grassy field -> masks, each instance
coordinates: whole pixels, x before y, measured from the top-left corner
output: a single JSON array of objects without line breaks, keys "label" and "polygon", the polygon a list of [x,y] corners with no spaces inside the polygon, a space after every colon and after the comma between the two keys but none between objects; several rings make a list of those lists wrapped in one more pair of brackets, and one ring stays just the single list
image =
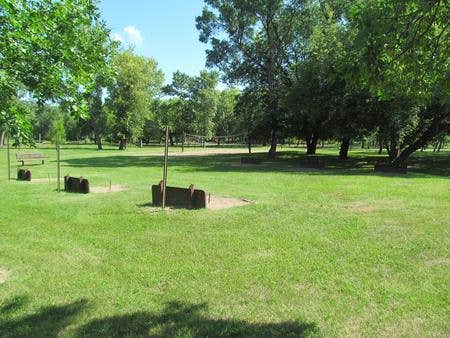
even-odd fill
[{"label": "grassy field", "polygon": [[63,147],[63,174],[88,177],[93,187],[108,186],[110,182],[126,186],[128,190],[114,193],[80,195],[55,192],[55,152],[50,146],[39,149],[51,157],[46,164],[27,165],[39,182],[6,181],[6,150],[0,150],[0,337],[28,336],[33,337],[78,336],[96,337],[127,336],[184,336],[188,337],[225,336],[261,337],[318,336],[450,336],[449,270],[450,208],[450,152],[419,152],[413,159],[411,172],[406,175],[373,174],[372,167],[378,158],[375,151],[352,149],[350,160],[340,164],[336,159],[337,149],[319,149],[319,155],[327,166],[323,171],[301,170],[305,157],[302,150],[282,149],[279,160],[258,165],[238,166],[240,155],[176,156],[170,158],[169,184],[186,187],[191,183],[214,194],[251,200],[248,206],[219,210],[149,212],[150,186],[160,181],[162,174],[162,148],[131,148],[124,152],[109,148],[99,153],[92,145]]}]

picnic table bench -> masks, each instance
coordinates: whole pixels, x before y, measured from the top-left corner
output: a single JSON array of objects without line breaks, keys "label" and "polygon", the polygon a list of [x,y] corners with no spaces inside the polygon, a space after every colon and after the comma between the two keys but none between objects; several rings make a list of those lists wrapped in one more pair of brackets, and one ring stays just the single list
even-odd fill
[{"label": "picnic table bench", "polygon": [[18,162],[22,162],[22,166],[24,166],[26,160],[27,161],[38,160],[42,161],[42,164],[44,164],[44,160],[48,158],[48,157],[41,153],[16,153],[16,160],[17,158]]}]

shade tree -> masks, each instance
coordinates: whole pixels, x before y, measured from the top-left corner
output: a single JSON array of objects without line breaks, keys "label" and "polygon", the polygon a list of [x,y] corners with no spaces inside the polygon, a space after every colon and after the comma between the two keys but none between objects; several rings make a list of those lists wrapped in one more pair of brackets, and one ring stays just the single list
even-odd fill
[{"label": "shade tree", "polygon": [[157,63],[154,59],[136,55],[129,49],[117,54],[113,59],[113,66],[116,72],[114,79],[108,89],[109,94],[107,103],[114,120],[112,129],[114,138],[118,140],[120,150],[125,150],[129,141],[133,142],[138,140],[142,136],[145,120],[153,114],[151,110],[152,102],[160,92],[164,81],[164,73],[158,68]]},{"label": "shade tree", "polygon": [[173,74],[172,82],[164,88],[165,94],[178,100],[171,102],[171,111],[175,109],[178,113],[178,119],[176,123],[172,128],[183,132],[201,135],[207,137],[211,137],[214,132],[214,119],[217,112],[219,100],[219,92],[217,88],[219,78],[219,74],[214,71],[207,71],[203,70],[198,76],[192,76],[178,71]]},{"label": "shade tree", "polygon": [[[214,134],[220,136],[224,136],[234,134],[240,134],[242,131],[238,128],[236,112],[236,107],[240,92],[237,88],[229,88],[221,91],[218,96],[216,113],[213,119],[214,127]],[[218,141],[220,144],[220,137]]]},{"label": "shade tree", "polygon": [[450,121],[449,105],[450,101],[450,75],[448,71],[450,65],[448,56],[450,48],[449,28],[450,8],[445,1],[393,0],[378,0],[380,1],[359,2],[352,5],[349,11],[349,24],[357,33],[355,37],[355,50],[360,56],[360,70],[361,78],[357,80],[368,82],[373,93],[382,101],[393,103],[397,108],[385,113],[382,122],[388,125],[398,125],[386,138],[389,143],[390,163],[394,166],[403,166],[413,152],[424,146],[443,133],[448,132]]},{"label": "shade tree", "polygon": [[223,73],[225,81],[230,84],[236,84],[259,92],[265,102],[265,112],[270,122],[268,131],[271,146],[269,152],[269,157],[275,157],[279,131],[282,121],[280,114],[280,91],[282,87],[290,85],[289,68],[293,60],[299,56],[295,47],[299,42],[301,35],[303,2],[275,0],[259,1],[222,0],[205,0],[206,5],[202,13],[196,20],[198,29],[200,33],[200,41],[210,44],[211,48],[207,52],[207,66],[216,67]]},{"label": "shade tree", "polygon": [[[2,51],[0,59],[0,90],[7,92],[7,98],[16,93],[18,85],[23,86],[29,91],[30,95],[40,101],[66,102],[65,107],[71,112],[80,116],[84,115],[83,93],[87,92],[93,83],[92,74],[102,69],[105,64],[106,57],[109,52],[110,39],[108,30],[100,17],[95,1],[91,0],[36,1],[18,0],[2,0],[0,8],[0,50]],[[8,108],[4,101],[1,109]]]}]

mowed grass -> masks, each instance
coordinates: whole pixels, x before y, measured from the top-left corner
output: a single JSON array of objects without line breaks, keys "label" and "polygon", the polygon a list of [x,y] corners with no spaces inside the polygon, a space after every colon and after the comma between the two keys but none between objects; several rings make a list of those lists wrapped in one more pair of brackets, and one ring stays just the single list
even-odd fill
[{"label": "mowed grass", "polygon": [[[337,149],[319,149],[319,156],[326,165],[323,171],[301,169],[305,159],[302,149],[282,149],[278,160],[257,165],[238,166],[240,154],[176,157],[169,159],[169,184],[186,187],[190,184],[221,196],[244,198],[253,201],[250,205],[217,211],[205,210],[192,211],[179,209],[165,212],[149,212],[150,185],[158,183],[162,175],[162,148],[131,148],[124,152],[109,148],[100,152],[92,146],[63,146],[62,174],[89,177],[92,186],[125,185],[128,190],[114,193],[80,195],[55,192],[55,151],[49,146],[38,149],[51,157],[45,164],[26,165],[41,182],[6,181],[6,151],[0,149],[0,337],[28,336],[32,337],[77,336],[107,337],[116,336],[182,336],[190,337],[241,336],[245,337],[334,336],[449,336],[450,226],[450,152],[419,152],[412,161],[412,171],[406,175],[386,175],[372,173],[373,163],[379,159],[374,150],[351,150],[351,160],[341,163],[336,160]],[[13,149],[14,176],[16,164]]]}]

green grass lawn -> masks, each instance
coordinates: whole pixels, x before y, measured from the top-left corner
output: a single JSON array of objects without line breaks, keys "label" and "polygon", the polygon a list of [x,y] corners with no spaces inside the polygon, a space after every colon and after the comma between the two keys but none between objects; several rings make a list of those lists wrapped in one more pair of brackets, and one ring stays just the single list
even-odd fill
[{"label": "green grass lawn", "polygon": [[[323,171],[299,170],[304,159],[303,150],[282,149],[279,160],[258,165],[238,166],[240,155],[213,155],[205,157],[172,157],[169,161],[169,185],[188,187],[190,183],[217,195],[249,199],[253,202],[246,206],[216,211],[207,210],[191,211],[181,209],[150,213],[146,206],[151,202],[150,185],[158,183],[162,175],[161,148],[131,148],[123,153],[112,148],[99,152],[93,146],[64,146],[62,174],[89,177],[92,186],[125,185],[129,190],[113,193],[80,195],[55,192],[55,182],[7,182],[5,150],[0,150],[0,282],[0,324],[0,337],[110,336],[184,336],[188,337],[223,336],[263,337],[316,336],[450,336],[449,281],[450,179],[450,152],[419,152],[412,161],[412,170],[406,175],[373,174],[373,163],[379,159],[375,151],[353,149],[350,160],[343,163],[336,161],[337,149],[319,149],[319,155],[327,166]],[[35,178],[55,178],[55,152],[49,147],[39,149],[51,157],[47,164],[27,164]]]}]

